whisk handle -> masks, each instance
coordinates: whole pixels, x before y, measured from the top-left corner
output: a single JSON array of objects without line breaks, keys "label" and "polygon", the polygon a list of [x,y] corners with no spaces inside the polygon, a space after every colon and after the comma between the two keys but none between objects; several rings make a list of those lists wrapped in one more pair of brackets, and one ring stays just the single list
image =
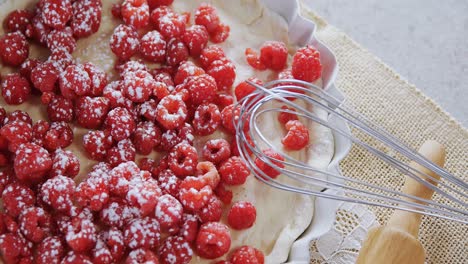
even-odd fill
[{"label": "whisk handle", "polygon": [[[422,215],[420,214],[398,210],[393,213],[386,226],[394,227],[408,233],[417,238]],[[426,158],[441,167],[443,167],[445,160],[445,150],[444,146],[437,142],[432,140],[428,140],[419,148],[419,153]],[[432,197],[434,190],[427,187],[410,177],[406,177],[402,192],[411,195],[419,197],[428,200]],[[440,176],[428,169],[415,162],[411,162],[410,166],[418,171],[419,171],[433,178],[428,178],[422,175],[417,175],[433,184],[437,184],[432,179],[440,180]]]}]

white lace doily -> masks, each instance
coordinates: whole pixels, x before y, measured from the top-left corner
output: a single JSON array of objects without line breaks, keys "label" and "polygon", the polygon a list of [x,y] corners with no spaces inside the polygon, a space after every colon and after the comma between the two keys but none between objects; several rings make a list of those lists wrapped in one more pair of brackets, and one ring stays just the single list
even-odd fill
[{"label": "white lace doily", "polygon": [[358,255],[361,245],[367,234],[367,231],[373,226],[379,224],[375,217],[375,215],[364,205],[348,203],[342,203],[336,213],[336,219],[331,229],[326,233],[317,239],[311,240],[310,255],[311,259],[310,263],[317,264],[321,263],[346,264],[354,263]]}]

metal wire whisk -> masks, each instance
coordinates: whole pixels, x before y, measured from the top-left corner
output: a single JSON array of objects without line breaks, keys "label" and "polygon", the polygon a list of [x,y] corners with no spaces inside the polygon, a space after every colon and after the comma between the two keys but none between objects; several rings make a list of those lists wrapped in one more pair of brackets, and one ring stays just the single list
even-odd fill
[{"label": "metal wire whisk", "polygon": [[[468,184],[461,179],[433,163],[362,115],[354,111],[344,103],[322,89],[312,84],[296,80],[277,80],[261,86],[254,83],[248,82],[257,89],[238,103],[240,105],[239,118],[234,121],[236,128],[236,138],[241,156],[251,169],[257,179],[273,187],[293,192],[344,201],[404,210],[456,221],[468,224]],[[452,201],[451,205],[406,194],[394,189],[364,181],[322,168],[314,167],[305,162],[295,158],[284,151],[281,146],[276,146],[262,134],[262,128],[257,125],[259,119],[264,115],[277,114],[281,112],[292,113],[303,119],[331,129],[335,135],[347,138],[355,145],[366,150],[400,172],[423,184],[428,188],[432,189],[437,196]],[[259,159],[282,174],[276,178],[271,178],[256,166],[255,159]],[[441,176],[440,181],[409,166],[404,159],[411,160]],[[371,143],[354,135],[347,129],[329,120],[343,120],[356,132],[363,133],[372,139]],[[284,157],[284,161],[267,156],[263,152],[263,148],[270,148]],[[321,118],[313,112],[311,108],[324,110],[328,113],[326,118]],[[296,110],[278,107],[278,102]],[[404,157],[398,160],[395,156]]]}]

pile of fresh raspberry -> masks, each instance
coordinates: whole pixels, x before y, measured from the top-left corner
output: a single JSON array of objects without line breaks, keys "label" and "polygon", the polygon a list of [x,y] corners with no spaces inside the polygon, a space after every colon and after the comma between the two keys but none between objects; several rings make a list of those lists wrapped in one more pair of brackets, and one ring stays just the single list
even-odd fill
[{"label": "pile of fresh raspberry", "polygon": [[[109,47],[118,59],[115,68],[117,73],[105,72],[91,62],[78,63],[72,55],[80,40],[99,31],[103,10],[101,0],[41,0],[32,9],[14,10],[3,20],[6,34],[0,37],[0,59],[3,65],[11,67],[14,72],[1,77],[1,93],[6,105],[19,105],[39,96],[45,120],[32,120],[28,113],[20,110],[8,112],[0,106],[0,192],[3,209],[0,213],[0,255],[5,263],[189,263],[194,254],[207,259],[226,258],[218,263],[264,263],[263,253],[250,245],[231,249],[231,228],[238,231],[254,226],[257,212],[254,205],[247,201],[233,201],[232,186],[244,184],[251,172],[239,155],[233,136],[235,132],[233,120],[239,120],[239,108],[235,106],[231,90],[236,77],[236,67],[217,43],[225,42],[231,29],[222,22],[215,8],[208,4],[202,4],[192,13],[177,13],[171,6],[173,0],[126,0],[112,6],[113,19],[121,21],[109,39]],[[268,42],[262,47],[260,58],[246,57],[249,63],[260,69],[282,70],[286,67],[287,49],[283,43]],[[294,150],[303,148],[308,142],[307,130],[297,119],[289,117],[280,117],[288,132],[283,141],[284,146]],[[296,70],[304,64],[319,69],[318,54],[308,47],[295,54],[292,70],[293,77],[313,81],[317,73],[306,73]],[[30,57],[29,50],[30,45],[39,45],[51,51],[46,61]],[[234,91],[238,99],[247,96],[253,89],[244,83]],[[81,157],[69,149],[71,145],[81,147],[88,157]],[[80,163],[94,163],[90,171],[80,171]],[[83,137],[75,136],[75,127],[88,130]],[[263,168],[276,177],[276,171],[263,164]],[[199,149],[194,147],[196,141],[206,143]]]}]

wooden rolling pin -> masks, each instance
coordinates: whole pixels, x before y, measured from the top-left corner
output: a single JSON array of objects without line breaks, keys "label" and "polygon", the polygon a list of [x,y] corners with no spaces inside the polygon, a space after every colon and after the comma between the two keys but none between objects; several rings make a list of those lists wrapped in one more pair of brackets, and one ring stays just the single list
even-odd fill
[{"label": "wooden rolling pin", "polygon": [[[371,228],[368,233],[367,237],[364,241],[357,260],[357,264],[415,264],[424,263],[425,259],[425,251],[418,239],[419,228],[421,221],[422,214],[413,213],[399,210],[396,210],[388,221],[387,225]],[[442,167],[445,161],[445,150],[443,146],[437,142],[433,141],[426,141],[420,148],[419,153],[429,160]],[[402,192],[430,200],[434,191],[407,176]],[[416,163],[412,162],[410,166],[420,171],[437,179],[441,178],[429,170]]]}]

